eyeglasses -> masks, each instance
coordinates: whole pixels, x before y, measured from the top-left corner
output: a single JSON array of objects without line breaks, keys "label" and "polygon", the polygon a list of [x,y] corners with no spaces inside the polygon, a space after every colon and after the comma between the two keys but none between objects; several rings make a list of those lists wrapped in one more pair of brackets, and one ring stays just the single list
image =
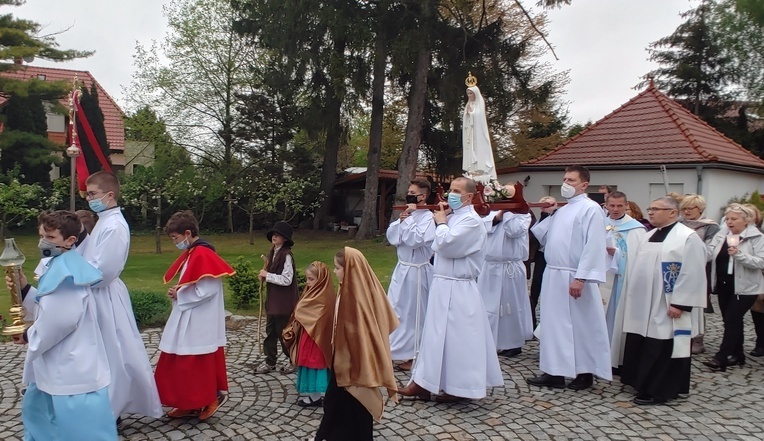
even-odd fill
[{"label": "eyeglasses", "polygon": [[657,211],[672,210],[674,209],[672,208],[653,207],[649,207],[645,210],[649,213]]}]

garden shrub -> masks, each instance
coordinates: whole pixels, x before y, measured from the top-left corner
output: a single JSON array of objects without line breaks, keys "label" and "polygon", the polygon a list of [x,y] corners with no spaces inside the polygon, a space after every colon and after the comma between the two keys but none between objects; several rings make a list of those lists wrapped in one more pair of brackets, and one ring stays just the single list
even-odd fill
[{"label": "garden shrub", "polygon": [[232,266],[237,274],[227,278],[229,286],[232,292],[231,295],[235,309],[248,309],[253,308],[258,305],[259,298],[259,287],[260,283],[258,278],[260,268],[255,268],[251,262],[240,256]]},{"label": "garden shrub", "polygon": [[133,310],[137,325],[140,327],[159,326],[164,324],[168,319],[172,306],[171,302],[165,293],[153,291],[134,291],[130,293]]}]

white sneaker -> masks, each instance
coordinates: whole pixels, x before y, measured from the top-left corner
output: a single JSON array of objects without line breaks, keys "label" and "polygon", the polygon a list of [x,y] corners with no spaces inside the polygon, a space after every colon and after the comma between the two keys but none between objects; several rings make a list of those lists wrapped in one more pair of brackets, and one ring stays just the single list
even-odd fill
[{"label": "white sneaker", "polygon": [[289,362],[282,364],[279,368],[279,372],[287,374],[289,373],[293,373],[295,371],[295,367]]},{"label": "white sneaker", "polygon": [[268,373],[272,372],[276,370],[276,366],[274,365],[270,365],[266,363],[262,363],[255,369],[254,373],[259,374]]}]

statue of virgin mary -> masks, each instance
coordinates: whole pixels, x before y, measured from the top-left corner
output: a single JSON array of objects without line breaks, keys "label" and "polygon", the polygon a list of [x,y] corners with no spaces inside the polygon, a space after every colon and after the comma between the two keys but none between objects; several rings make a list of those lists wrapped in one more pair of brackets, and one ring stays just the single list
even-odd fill
[{"label": "statue of virgin mary", "polygon": [[496,171],[488,129],[484,101],[478,87],[476,78],[470,73],[466,81],[468,100],[464,110],[463,119],[463,168],[466,176],[484,184],[497,179]]}]

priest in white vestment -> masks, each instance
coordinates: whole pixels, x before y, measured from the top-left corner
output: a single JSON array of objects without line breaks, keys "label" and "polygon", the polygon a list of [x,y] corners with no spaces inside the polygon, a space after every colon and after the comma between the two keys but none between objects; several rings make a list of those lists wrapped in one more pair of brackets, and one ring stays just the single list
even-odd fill
[{"label": "priest in white vestment", "polygon": [[501,211],[495,211],[482,219],[487,232],[486,254],[478,280],[478,289],[482,296],[498,353],[502,356],[512,357],[520,354],[526,341],[532,339],[533,335],[531,308],[524,261],[529,258],[529,238],[528,231],[531,221],[531,214],[517,214]]},{"label": "priest in white vestment", "polygon": [[657,228],[648,233],[638,248],[636,258],[629,262],[629,277],[621,300],[624,304],[623,331],[626,335],[623,362],[620,372],[622,382],[635,388],[638,392],[633,402],[638,405],[660,404],[689,392],[691,349],[690,341],[692,326],[691,311],[695,308],[706,308],[706,280],[705,276],[706,252],[704,243],[693,230],[679,223],[679,205],[675,199],[667,196],[655,199],[647,210],[650,222]]},{"label": "priest in white vestment", "polygon": [[611,344],[611,363],[614,368],[618,368],[622,359],[623,339],[623,320],[620,301],[623,288],[627,275],[628,261],[634,258],[638,244],[645,237],[646,227],[625,213],[628,203],[626,195],[619,191],[614,191],[607,196],[606,207],[609,214],[606,220],[606,239],[607,249],[611,263],[606,282],[602,285],[601,290],[606,311],[606,321]]},{"label": "priest in white vestment", "polygon": [[119,277],[125,266],[129,254],[130,238],[130,229],[116,201],[119,196],[119,183],[113,174],[101,171],[89,176],[87,182],[87,198],[92,210],[98,214],[98,220],[91,234],[78,250],[88,262],[102,272],[103,280],[92,287],[98,319],[107,353],[112,380],[109,386],[109,395],[114,415],[119,418],[122,414],[137,414],[154,417],[162,417],[162,410],[151,365],[142,338],[137,327],[128,290]]},{"label": "priest in white vestment", "polygon": [[447,212],[442,208],[435,212],[436,236],[432,246],[435,253],[434,273],[425,319],[419,356],[413,366],[411,383],[399,391],[401,395],[429,399],[431,393],[443,393],[435,399],[439,402],[452,402],[464,399],[479,399],[486,396],[488,387],[503,386],[503,378],[486,312],[476,282],[484,257],[486,232],[482,225],[482,220],[472,206],[472,198],[477,191],[474,181],[461,177],[452,182],[447,203],[453,212],[447,219]]},{"label": "priest in white vestment", "polygon": [[435,237],[435,228],[432,211],[424,209],[417,209],[417,205],[425,205],[431,191],[430,183],[425,180],[414,180],[409,187],[407,198],[407,209],[401,213],[399,220],[391,223],[385,234],[390,244],[396,247],[398,262],[393,272],[387,294],[391,304],[401,324],[390,335],[390,347],[392,360],[405,360],[398,368],[405,371],[411,369],[412,361],[418,352],[427,304],[429,286],[433,275],[433,268],[430,262],[433,253],[431,245]]},{"label": "priest in white vestment", "polygon": [[531,228],[545,250],[546,268],[544,273],[540,299],[540,323],[536,332],[540,342],[540,369],[543,375],[527,380],[530,385],[566,388],[564,376],[575,378],[567,387],[578,391],[592,386],[594,375],[606,380],[611,380],[610,345],[602,300],[598,286],[606,277],[606,236],[604,214],[601,206],[587,197],[586,192],[590,177],[589,171],[581,166],[571,166],[566,169],[561,194],[568,202],[554,214]]}]

